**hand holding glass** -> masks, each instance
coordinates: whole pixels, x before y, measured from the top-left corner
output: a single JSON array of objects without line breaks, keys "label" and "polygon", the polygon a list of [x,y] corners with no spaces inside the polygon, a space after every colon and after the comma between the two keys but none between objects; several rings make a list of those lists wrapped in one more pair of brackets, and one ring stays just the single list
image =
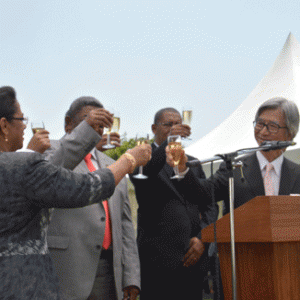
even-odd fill
[{"label": "hand holding glass", "polygon": [[110,139],[110,133],[113,132],[117,132],[118,134],[120,127],[120,118],[118,113],[116,112],[115,111],[113,118],[113,123],[111,128],[105,128],[104,130],[104,134],[107,134],[107,144],[102,147],[105,149],[111,149],[115,148],[115,145],[111,144]]},{"label": "hand holding glass", "polygon": [[174,162],[175,166],[174,169],[175,175],[170,179],[179,179],[184,178],[183,176],[179,175],[179,171],[178,166],[180,162],[183,150],[182,151],[181,136],[179,135],[168,136],[168,145],[170,150],[170,154],[172,155]]},{"label": "hand holding glass", "polygon": [[[182,124],[186,125],[191,126],[192,116],[192,108],[188,107],[184,107],[186,108],[183,108],[182,115]],[[192,140],[191,139],[191,138],[186,137],[186,139]]]},{"label": "hand holding glass", "polygon": [[34,135],[36,133],[40,130],[45,129],[44,122],[42,121],[33,121],[35,122],[31,122],[31,128]]},{"label": "hand holding glass", "polygon": [[[149,140],[149,134],[138,134],[137,137],[137,146],[144,144]],[[139,166],[139,173],[133,176],[134,178],[139,179],[146,179],[149,177],[143,174],[143,166]]]}]

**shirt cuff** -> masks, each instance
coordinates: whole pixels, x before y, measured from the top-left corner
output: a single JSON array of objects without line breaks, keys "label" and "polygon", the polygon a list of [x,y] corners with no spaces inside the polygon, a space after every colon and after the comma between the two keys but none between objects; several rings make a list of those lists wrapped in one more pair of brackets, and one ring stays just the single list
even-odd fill
[{"label": "shirt cuff", "polygon": [[35,153],[35,151],[30,149],[25,148],[23,149],[24,148],[16,150],[16,152],[31,152]]},{"label": "shirt cuff", "polygon": [[185,171],[181,172],[179,172],[179,175],[185,177],[185,176],[189,170],[189,166]]}]

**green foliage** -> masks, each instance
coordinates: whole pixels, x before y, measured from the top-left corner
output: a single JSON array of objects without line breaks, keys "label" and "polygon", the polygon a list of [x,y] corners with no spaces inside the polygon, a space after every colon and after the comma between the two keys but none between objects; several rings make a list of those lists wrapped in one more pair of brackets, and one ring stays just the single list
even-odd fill
[{"label": "green foliage", "polygon": [[[126,134],[126,132],[123,137],[122,135],[121,142],[121,146],[114,149],[108,150],[104,152],[107,155],[113,159],[116,160],[129,149],[133,148],[136,146],[137,142],[136,138],[130,138],[128,141]],[[149,140],[150,145],[153,141],[153,138],[152,140]]]},{"label": "green foliage", "polygon": [[105,151],[105,154],[114,159],[115,160],[116,160],[129,149],[130,149],[136,146],[136,140],[132,138],[128,141],[126,140],[122,140],[121,142],[121,146],[114,149],[109,150]]}]

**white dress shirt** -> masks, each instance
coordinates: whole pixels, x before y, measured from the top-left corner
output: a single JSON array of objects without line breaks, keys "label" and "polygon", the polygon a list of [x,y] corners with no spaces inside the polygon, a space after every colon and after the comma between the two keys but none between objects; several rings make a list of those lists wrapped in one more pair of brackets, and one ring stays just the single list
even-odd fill
[{"label": "white dress shirt", "polygon": [[92,156],[91,157],[91,161],[96,170],[98,170],[98,169],[102,167],[100,166],[99,165],[99,164],[96,158],[96,153],[95,155],[96,148],[93,148],[90,152]]}]

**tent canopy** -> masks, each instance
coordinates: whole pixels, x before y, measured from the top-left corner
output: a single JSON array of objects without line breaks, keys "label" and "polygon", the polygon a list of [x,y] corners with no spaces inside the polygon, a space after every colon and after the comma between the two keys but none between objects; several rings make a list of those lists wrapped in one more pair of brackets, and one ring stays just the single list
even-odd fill
[{"label": "tent canopy", "polygon": [[[280,96],[293,101],[294,101],[300,109],[300,44],[290,32],[282,50],[269,71],[266,75],[245,100],[226,120],[208,134],[193,144],[186,148],[186,153],[196,157],[201,160],[215,155],[221,153],[221,154],[231,152],[239,149],[257,146],[254,136],[253,123],[256,112],[259,106],[265,101],[271,98]],[[300,158],[300,153],[296,155],[300,150],[295,152],[300,146],[300,133],[294,140],[298,145],[290,148],[294,152],[293,156],[293,160]]]}]

